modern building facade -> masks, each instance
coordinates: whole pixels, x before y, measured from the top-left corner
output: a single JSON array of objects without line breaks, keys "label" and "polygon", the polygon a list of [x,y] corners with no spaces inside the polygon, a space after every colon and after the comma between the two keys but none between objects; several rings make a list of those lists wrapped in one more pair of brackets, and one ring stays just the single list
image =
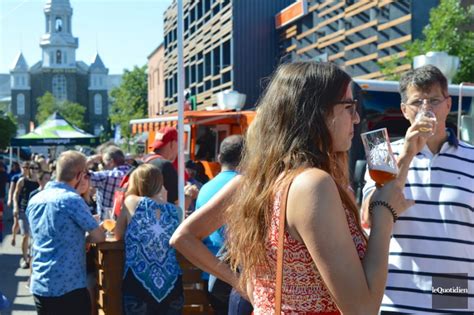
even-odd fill
[{"label": "modern building facade", "polygon": [[72,31],[72,20],[73,10],[68,0],[47,0],[44,10],[45,18],[45,33],[40,40],[40,45],[42,49],[42,60],[29,67],[22,53],[19,53],[10,72],[11,82],[11,110],[18,121],[18,134],[28,133],[34,125],[38,106],[37,99],[47,92],[51,92],[57,100],[75,102],[80,104],[86,108],[85,120],[89,124],[87,130],[97,135],[105,128],[108,116],[108,70],[97,53],[91,65],[76,60],[76,51],[79,45],[78,38],[74,37]]},{"label": "modern building facade", "polygon": [[[299,0],[283,10],[276,17],[276,25],[279,35],[279,50],[281,62],[304,60],[334,61],[355,78],[366,79],[383,79],[383,75],[379,70],[379,64],[400,58],[406,55],[404,45],[416,39],[421,37],[423,28],[429,23],[429,11],[439,4],[439,0],[358,0]],[[411,65],[406,64],[397,67],[394,72],[402,72],[410,69]]]},{"label": "modern building facade", "polygon": [[[253,107],[264,86],[260,79],[270,76],[278,61],[277,34],[274,25],[274,15],[294,1],[292,0],[273,0],[269,1],[243,0],[183,0],[184,35],[183,33],[185,88],[189,90],[189,95],[195,97],[198,109],[214,105],[216,93],[230,88],[247,95],[245,108]],[[176,111],[177,97],[177,4],[175,0],[164,14],[164,44],[165,56],[164,71],[165,93],[165,112]]]},{"label": "modern building facade", "polygon": [[163,113],[164,108],[165,90],[164,79],[163,81],[164,73],[164,45],[162,42],[148,57],[148,118],[156,117]]}]

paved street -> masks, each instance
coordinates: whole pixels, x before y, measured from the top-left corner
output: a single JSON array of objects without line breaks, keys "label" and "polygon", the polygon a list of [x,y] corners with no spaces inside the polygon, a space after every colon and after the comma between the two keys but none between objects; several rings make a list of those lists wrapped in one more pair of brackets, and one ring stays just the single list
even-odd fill
[{"label": "paved street", "polygon": [[0,315],[29,315],[36,314],[33,298],[29,290],[26,286],[30,271],[27,269],[22,269],[19,267],[19,263],[21,255],[21,251],[19,243],[21,242],[21,236],[16,239],[17,243],[16,247],[11,247],[11,236],[10,234],[12,222],[8,220],[11,216],[11,210],[5,213],[4,230],[4,237],[3,242],[0,246],[0,290],[9,300],[12,305],[8,310],[0,311]]}]

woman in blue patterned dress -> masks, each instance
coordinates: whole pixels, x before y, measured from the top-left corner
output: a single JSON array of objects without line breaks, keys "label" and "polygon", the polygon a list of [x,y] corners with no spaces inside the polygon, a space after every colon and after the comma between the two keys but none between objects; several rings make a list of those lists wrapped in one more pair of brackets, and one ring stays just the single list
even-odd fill
[{"label": "woman in blue patterned dress", "polygon": [[142,164],[131,174],[124,204],[115,229],[115,236],[117,240],[124,239],[125,245],[125,259],[124,276],[122,288],[124,314],[128,315],[149,314],[163,314],[168,315],[181,314],[184,302],[181,272],[176,256],[176,251],[168,244],[171,236],[179,224],[178,208],[172,204],[168,203],[160,196],[163,180],[160,170],[151,164]]}]

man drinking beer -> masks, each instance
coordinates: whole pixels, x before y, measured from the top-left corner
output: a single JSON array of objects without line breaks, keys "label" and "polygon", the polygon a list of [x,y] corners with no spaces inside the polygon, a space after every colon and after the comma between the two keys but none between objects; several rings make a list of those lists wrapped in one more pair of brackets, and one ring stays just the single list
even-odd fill
[{"label": "man drinking beer", "polygon": [[[407,72],[400,80],[401,108],[403,115],[411,124],[410,133],[414,129],[427,136],[418,138],[418,151],[411,162],[404,191],[406,198],[415,200],[415,205],[402,214],[394,225],[389,252],[389,267],[386,288],[381,308],[381,314],[432,314],[433,310],[453,314],[474,312],[474,300],[472,288],[474,287],[474,252],[473,247],[474,231],[474,147],[458,140],[453,130],[446,129],[446,120],[451,109],[452,101],[448,93],[447,80],[438,68],[429,65]],[[441,275],[448,280],[460,281],[459,284],[468,283],[470,290],[469,295],[460,296],[460,304],[450,306],[437,304],[439,297],[433,291],[435,280]],[[430,128],[415,128],[418,121],[416,117],[421,107],[426,107],[436,115],[436,123]],[[367,173],[366,177],[367,183],[364,188],[364,196],[365,214],[370,196],[376,185]],[[406,144],[405,138],[391,144],[397,158]]]}]

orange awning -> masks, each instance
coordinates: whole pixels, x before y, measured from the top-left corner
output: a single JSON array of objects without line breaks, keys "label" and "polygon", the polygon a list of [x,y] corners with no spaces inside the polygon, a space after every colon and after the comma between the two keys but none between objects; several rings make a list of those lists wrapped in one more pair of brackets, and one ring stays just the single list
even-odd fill
[{"label": "orange awning", "polygon": [[[243,125],[248,126],[255,116],[256,111],[241,111],[219,110],[213,111],[184,111],[184,124],[193,125],[209,125],[232,124]],[[132,127],[132,134],[140,133],[143,131],[157,131],[166,126],[176,126],[178,118],[176,113],[172,114],[162,115],[155,118],[139,119],[131,120],[130,124]]]}]

